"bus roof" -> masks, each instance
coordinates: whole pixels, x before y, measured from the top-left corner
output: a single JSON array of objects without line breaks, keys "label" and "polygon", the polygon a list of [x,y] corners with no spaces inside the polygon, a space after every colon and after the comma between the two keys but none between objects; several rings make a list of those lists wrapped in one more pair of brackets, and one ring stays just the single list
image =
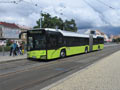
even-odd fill
[{"label": "bus roof", "polygon": [[89,38],[89,35],[86,35],[75,32],[65,31],[58,29],[45,28],[46,31],[52,31],[59,32],[64,36],[79,37],[82,37]]},{"label": "bus roof", "polygon": [[[46,28],[42,28],[42,30],[48,31],[59,32],[64,36],[79,37],[89,38],[89,35],[87,34],[82,34],[75,32],[66,31],[58,29]],[[103,38],[103,36],[97,35],[93,35],[93,39],[94,38],[100,37]],[[39,27],[38,29],[34,29],[36,30],[40,30]]]}]

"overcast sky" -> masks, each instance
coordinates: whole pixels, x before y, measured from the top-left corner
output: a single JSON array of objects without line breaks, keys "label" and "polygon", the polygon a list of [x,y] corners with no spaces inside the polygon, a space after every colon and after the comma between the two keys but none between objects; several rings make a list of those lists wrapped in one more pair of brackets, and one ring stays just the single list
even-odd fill
[{"label": "overcast sky", "polygon": [[[90,28],[101,29],[101,30],[110,34],[112,33],[117,34],[115,33],[120,33],[120,0],[21,0],[21,2],[18,2],[19,0],[0,0],[0,21],[3,21],[13,23],[18,23],[16,24],[31,26],[31,27],[36,25],[36,19],[37,21],[40,17],[40,14],[41,10],[45,13],[49,13],[53,16],[57,16],[62,18],[63,20],[67,19],[69,20],[73,18],[76,22],[78,27],[78,29]],[[18,4],[10,3],[8,3],[12,1],[16,1],[19,3]]]}]

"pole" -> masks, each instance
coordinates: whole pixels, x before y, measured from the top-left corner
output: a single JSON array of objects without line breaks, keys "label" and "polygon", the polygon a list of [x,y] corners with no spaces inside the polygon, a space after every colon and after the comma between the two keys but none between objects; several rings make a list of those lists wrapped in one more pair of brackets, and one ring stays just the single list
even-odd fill
[{"label": "pole", "polygon": [[58,26],[56,24],[56,31],[58,31]]},{"label": "pole", "polygon": [[40,28],[42,28],[42,14],[41,16],[42,10],[40,13]]},{"label": "pole", "polygon": [[4,45],[2,45],[2,47],[3,57],[5,54]]},{"label": "pole", "polygon": [[42,22],[41,17],[40,19],[40,28],[42,28],[42,24],[41,26]]}]

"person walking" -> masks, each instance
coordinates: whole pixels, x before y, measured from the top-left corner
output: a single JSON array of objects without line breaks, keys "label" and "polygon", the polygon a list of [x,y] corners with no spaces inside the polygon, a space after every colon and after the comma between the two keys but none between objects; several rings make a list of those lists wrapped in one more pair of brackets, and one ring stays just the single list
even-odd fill
[{"label": "person walking", "polygon": [[20,45],[20,48],[23,56],[24,53],[24,44],[22,42]]},{"label": "person walking", "polygon": [[22,55],[21,45],[20,42],[17,42],[17,50],[20,55]]},{"label": "person walking", "polygon": [[13,47],[13,56],[16,56],[18,54],[16,52],[17,48],[17,44],[18,43],[14,42]]},{"label": "person walking", "polygon": [[14,45],[12,41],[12,44],[10,46],[10,57],[13,53],[13,47]]}]

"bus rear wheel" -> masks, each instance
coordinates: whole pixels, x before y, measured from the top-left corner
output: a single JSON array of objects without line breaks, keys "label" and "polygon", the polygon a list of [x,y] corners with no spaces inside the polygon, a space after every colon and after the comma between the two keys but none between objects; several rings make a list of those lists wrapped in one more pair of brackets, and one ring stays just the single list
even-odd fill
[{"label": "bus rear wheel", "polygon": [[65,50],[61,50],[60,54],[60,58],[62,58],[66,57],[66,53]]}]

